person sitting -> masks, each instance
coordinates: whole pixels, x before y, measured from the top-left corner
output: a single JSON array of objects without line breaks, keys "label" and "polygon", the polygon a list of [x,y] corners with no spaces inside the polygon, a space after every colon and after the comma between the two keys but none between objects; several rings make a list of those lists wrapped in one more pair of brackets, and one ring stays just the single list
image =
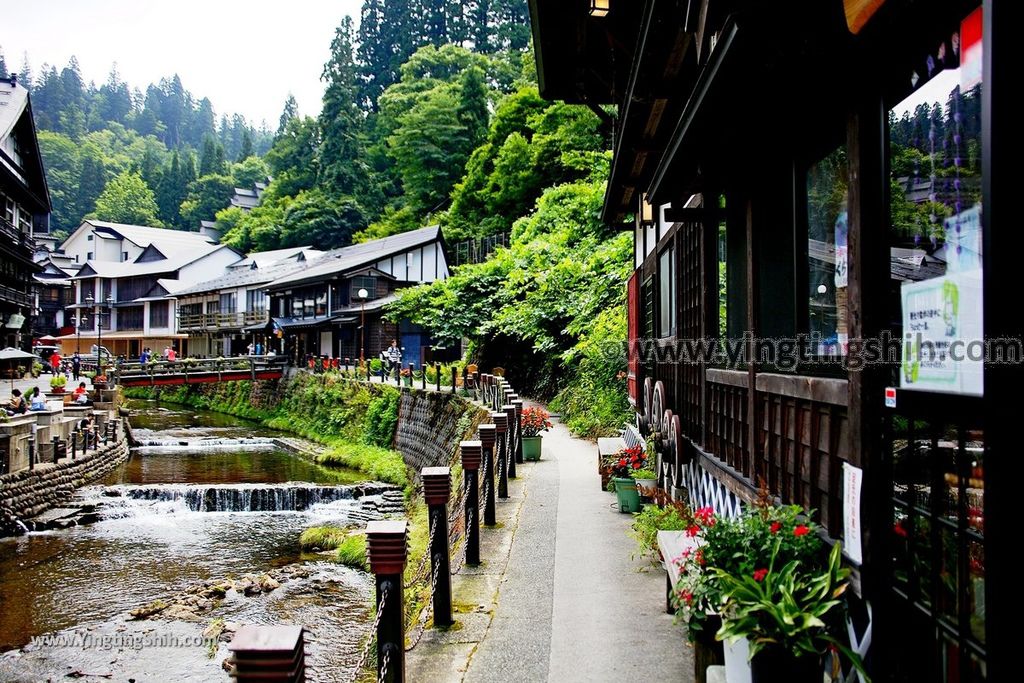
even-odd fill
[{"label": "person sitting", "polygon": [[42,411],[46,410],[46,402],[38,387],[35,387],[31,396],[30,411]]},{"label": "person sitting", "polygon": [[12,395],[7,407],[6,410],[8,416],[23,414],[27,412],[27,404],[20,390],[16,388],[12,390]]},{"label": "person sitting", "polygon": [[86,388],[86,384],[83,380],[72,394],[72,402],[77,405],[88,405],[90,401],[88,392]]}]

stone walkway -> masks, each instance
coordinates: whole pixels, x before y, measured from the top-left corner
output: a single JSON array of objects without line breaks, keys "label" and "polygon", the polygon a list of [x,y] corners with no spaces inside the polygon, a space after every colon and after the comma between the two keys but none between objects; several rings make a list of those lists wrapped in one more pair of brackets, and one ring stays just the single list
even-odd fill
[{"label": "stone walkway", "polygon": [[498,526],[481,530],[481,567],[465,567],[452,579],[457,626],[449,631],[426,630],[419,645],[407,655],[408,680],[420,682],[595,681],[647,680],[656,681],[692,681],[692,655],[682,630],[664,610],[665,573],[641,560],[632,560],[636,542],[626,534],[633,516],[618,513],[613,494],[601,491],[594,443],[572,437],[557,419],[554,429],[545,434],[543,460],[518,466],[519,478],[510,482],[510,499],[498,502]]}]

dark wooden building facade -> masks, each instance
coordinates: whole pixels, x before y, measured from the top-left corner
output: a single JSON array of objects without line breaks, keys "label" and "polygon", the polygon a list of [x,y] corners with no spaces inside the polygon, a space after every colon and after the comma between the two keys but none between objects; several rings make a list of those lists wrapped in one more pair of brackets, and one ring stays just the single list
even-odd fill
[{"label": "dark wooden building facade", "polygon": [[629,281],[629,389],[643,427],[660,440],[662,484],[693,502],[733,515],[766,485],[777,501],[813,509],[831,538],[841,540],[857,581],[851,616],[856,646],[870,629],[869,669],[876,681],[1003,681],[1010,668],[1007,631],[993,627],[1016,616],[1008,580],[1010,486],[1017,477],[1014,395],[1020,386],[1020,317],[1012,303],[1009,231],[998,187],[1008,182],[992,172],[1021,135],[1006,124],[1004,53],[1007,1],[815,0],[775,3],[734,0],[611,0],[605,13],[589,0],[530,0],[541,96],[589,105],[606,118],[612,105],[615,147],[603,218],[635,233],[635,271]]}]

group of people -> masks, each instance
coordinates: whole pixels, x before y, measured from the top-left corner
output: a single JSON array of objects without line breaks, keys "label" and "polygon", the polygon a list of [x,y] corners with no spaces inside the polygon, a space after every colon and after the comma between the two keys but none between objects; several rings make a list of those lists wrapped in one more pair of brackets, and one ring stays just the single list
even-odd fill
[{"label": "group of people", "polygon": [[[25,414],[31,411],[42,411],[47,409],[46,400],[38,385],[25,395],[17,388],[12,390],[10,399],[5,407],[6,415],[11,416]],[[78,386],[71,394],[72,404],[79,405],[90,405],[91,401],[85,381],[81,381]]]},{"label": "group of people", "polygon": [[[177,352],[173,346],[165,346],[161,356],[162,360],[169,362],[175,362],[177,358]],[[150,347],[145,347],[140,355],[139,359],[141,364],[145,364],[154,359],[154,353]]]}]

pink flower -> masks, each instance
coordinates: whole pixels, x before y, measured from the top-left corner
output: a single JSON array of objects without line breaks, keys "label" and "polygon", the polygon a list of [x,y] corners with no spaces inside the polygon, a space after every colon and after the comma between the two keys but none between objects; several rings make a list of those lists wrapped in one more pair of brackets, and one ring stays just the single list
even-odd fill
[{"label": "pink flower", "polygon": [[753,578],[758,582],[762,581],[768,573],[768,569],[763,568],[755,570],[753,574]]},{"label": "pink flower", "polygon": [[704,507],[697,510],[694,516],[698,521],[706,526],[713,526],[715,522],[714,515],[714,509],[711,507]]}]

